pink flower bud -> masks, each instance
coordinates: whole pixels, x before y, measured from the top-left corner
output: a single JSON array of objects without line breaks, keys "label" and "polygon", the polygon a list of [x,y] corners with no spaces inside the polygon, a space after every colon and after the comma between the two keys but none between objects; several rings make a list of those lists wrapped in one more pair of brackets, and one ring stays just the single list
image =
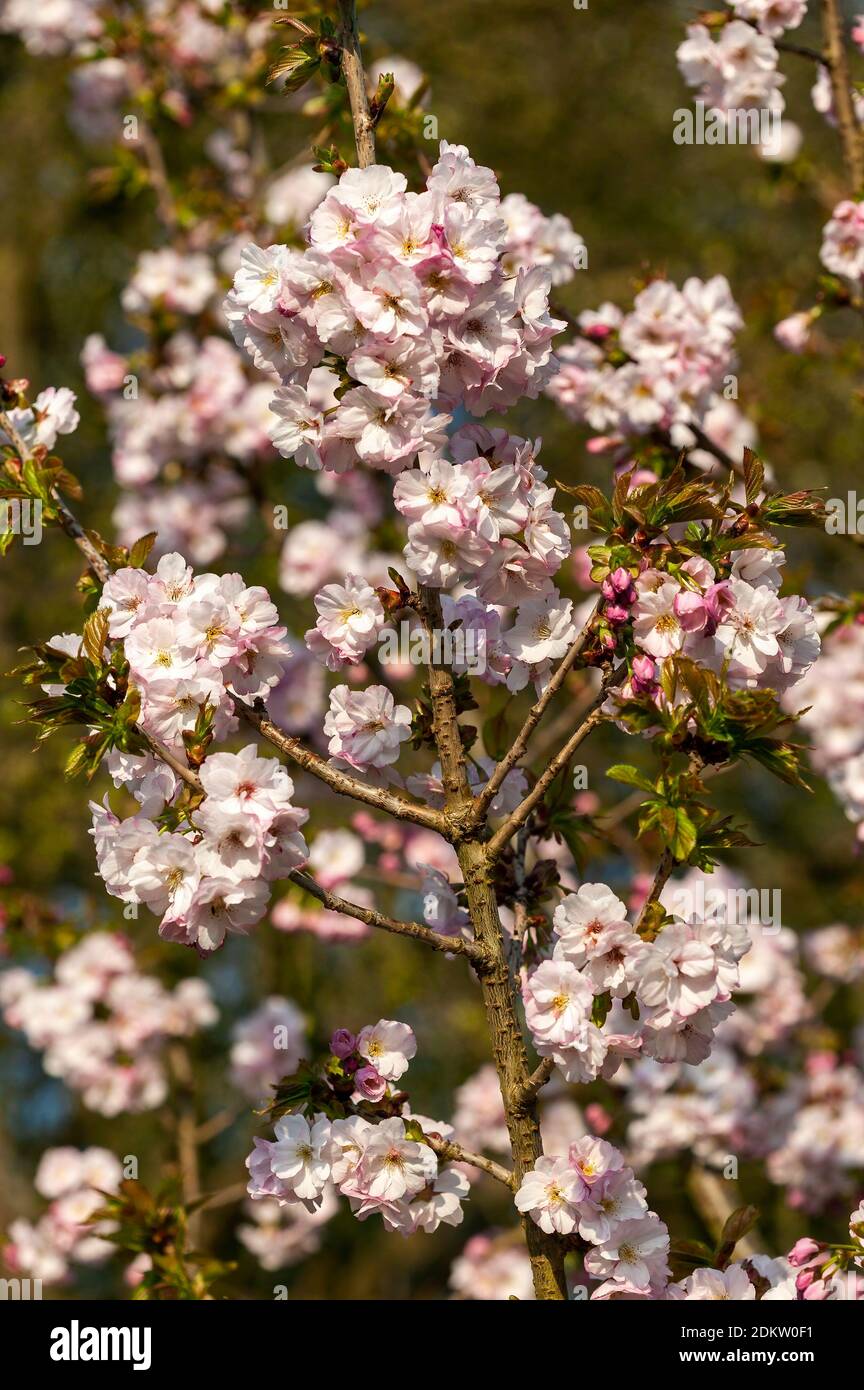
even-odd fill
[{"label": "pink flower bud", "polygon": [[[818,1280],[803,1289],[803,1299],[810,1301],[825,1301],[829,1296],[829,1287],[824,1280]],[[800,1286],[796,1279],[796,1286],[798,1286],[800,1292]],[[798,1275],[799,1281],[802,1276]]]},{"label": "pink flower bud", "polygon": [[373,1066],[367,1065],[356,1071],[354,1078],[356,1090],[365,1098],[373,1102],[380,1101],[386,1093],[387,1082],[381,1077]]},{"label": "pink flower bud", "polygon": [[629,617],[629,609],[617,603],[607,605],[604,611],[604,616],[609,623],[616,626],[622,625],[628,621]]},{"label": "pink flower bud", "polygon": [[712,633],[728,611],[734,606],[734,602],[729,581],[725,580],[712,585],[705,593],[704,600],[712,624],[711,631]]},{"label": "pink flower bud", "polygon": [[335,1030],[330,1039],[331,1052],[339,1059],[344,1059],[354,1052],[356,1045],[356,1036],[344,1027]]},{"label": "pink flower bud", "polygon": [[802,1237],[795,1244],[787,1257],[790,1264],[797,1268],[806,1264],[824,1248],[817,1242],[809,1237]]},{"label": "pink flower bud", "polygon": [[648,655],[639,655],[633,659],[631,669],[631,684],[635,694],[652,694],[656,686],[656,671],[653,660]]},{"label": "pink flower bud", "polygon": [[681,590],[674,600],[674,610],[682,628],[687,632],[703,632],[709,623],[709,614],[705,599],[701,594],[690,590]]},{"label": "pink flower bud", "polygon": [[[812,1266],[801,1269],[795,1280],[796,1288],[799,1293],[804,1293],[813,1285],[816,1280],[816,1271]],[[816,1293],[810,1295],[816,1299],[820,1296]]]},{"label": "pink flower bud", "polygon": [[585,1118],[594,1133],[601,1136],[609,1131],[613,1122],[611,1117],[602,1105],[595,1101],[585,1107]]}]

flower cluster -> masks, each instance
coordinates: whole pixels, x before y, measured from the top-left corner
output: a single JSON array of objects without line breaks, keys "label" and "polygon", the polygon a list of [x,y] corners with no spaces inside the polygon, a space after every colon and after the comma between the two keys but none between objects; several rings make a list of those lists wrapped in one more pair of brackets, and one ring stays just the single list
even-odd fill
[{"label": "flower cluster", "polygon": [[[750,945],[746,930],[719,920],[671,920],[652,941],[643,939],[628,921],[625,905],[604,884],[583,884],[576,894],[568,894],[554,912],[555,943],[552,957],[537,966],[522,985],[527,1024],[539,1054],[552,1058],[568,1082],[583,1082],[614,1074],[623,1058],[642,1054],[663,1061],[700,1062],[709,1055],[716,1025],[731,1012],[730,996],[738,984],[738,962]],[[615,1001],[633,1000],[638,1006],[638,1026],[627,1014]]]},{"label": "flower cluster", "polygon": [[[677,50],[678,65],[684,80],[698,91],[698,98],[713,110],[724,112],[755,109],[781,112],[786,105],[780,89],[786,80],[778,70],[779,53],[771,39],[780,35],[786,27],[795,27],[803,16],[807,0],[791,0],[786,5],[764,4],[759,0],[741,0],[736,7],[741,17],[724,25],[715,40],[704,23],[687,26],[687,37]],[[758,27],[745,21],[759,18]],[[744,11],[762,11],[758,16]]]},{"label": "flower cluster", "polygon": [[107,1149],[92,1147],[82,1150],[64,1147],[46,1150],[41,1159],[35,1178],[36,1191],[51,1203],[35,1224],[25,1219],[16,1219],[10,1226],[3,1256],[10,1270],[49,1284],[60,1283],[68,1276],[71,1264],[92,1265],[104,1262],[117,1248],[105,1239],[116,1227],[109,1221],[92,1222],[91,1217],[104,1203],[104,1193],[116,1193],[123,1174],[120,1161]]},{"label": "flower cluster", "polygon": [[[189,830],[160,830],[144,813],[119,821],[108,807],[91,802],[98,868],[108,892],[129,904],[144,904],[161,919],[158,931],[162,937],[196,948],[202,954],[220,948],[228,931],[246,935],[267,911],[271,883],[305,862],[308,853],[300,828],[309,813],[292,805],[293,782],[275,759],[258,757],[256,745],[249,745],[238,753],[211,753],[199,770],[206,800],[188,820]],[[141,776],[141,766],[131,769],[133,783]]]},{"label": "flower cluster", "polygon": [[[160,934],[207,952],[221,946],[227,930],[245,933],[265,914],[270,883],[306,861],[307,851],[300,829],[309,813],[292,805],[293,783],[279,762],[259,757],[253,744],[236,753],[212,752],[203,761],[199,775],[205,799],[185,822],[172,811],[182,783],[169,766],[150,755],[111,754],[107,763],[117,785],[125,786],[141,804],[141,813],[120,822],[108,806],[92,805],[99,871],[109,892],[129,904],[144,904],[161,918]],[[122,642],[130,679],[140,696],[139,727],[185,759],[184,736],[223,738],[237,726],[231,695],[263,699],[279,681],[290,654],[277,613],[264,588],[246,586],[240,575],[194,575],[179,555],[163,556],[153,576],[133,567],[117,570],[103,587],[101,605],[110,638]],[[53,638],[54,649],[77,651],[79,638]],[[177,821],[174,829],[165,828],[164,815]],[[153,821],[163,816],[162,831]]]},{"label": "flower cluster", "polygon": [[627,571],[618,571],[610,577],[609,590],[614,590],[617,582],[623,589],[623,603],[615,592],[605,610],[607,621],[632,625],[632,639],[642,656],[638,666],[634,661],[632,686],[636,693],[656,693],[655,682],[665,660],[679,653],[720,675],[721,671],[730,688],[765,688],[783,692],[797,685],[816,660],[821,646],[814,613],[802,595],[778,596],[785,557],[783,551],[750,546],[733,552],[727,576],[721,579],[713,565],[699,556],[686,560],[675,575],[652,568],[650,562],[626,588]]},{"label": "flower cluster", "polygon": [[281,1076],[294,1071],[301,1060],[305,1043],[305,1019],[299,1008],[290,999],[271,995],[252,1014],[238,1021],[232,1030],[232,1042],[230,1057],[232,1084],[253,1100],[265,1098]]},{"label": "flower cluster", "polygon": [[182,733],[193,729],[202,709],[212,710],[218,737],[234,727],[230,693],[252,700],[265,699],[281,678],[290,654],[277,611],[263,587],[246,585],[240,574],[195,574],[178,553],[162,556],[153,575],[130,567],[118,569],[104,585],[99,606],[108,615],[108,636],[122,642],[132,681],[141,694],[141,726],[171,747],[182,747]]},{"label": "flower cluster", "polygon": [[[80,422],[75,395],[68,387],[48,387],[39,393],[31,405],[25,407],[19,406],[9,409],[6,413],[17,434],[29,448],[42,446],[49,451],[55,447],[58,436],[72,434]],[[0,444],[11,444],[4,431],[0,428]]]},{"label": "flower cluster", "polygon": [[846,199],[836,205],[829,220],[824,229],[820,255],[823,265],[833,274],[842,276],[858,284],[864,277],[864,203]]},{"label": "flower cluster", "polygon": [[187,1037],[217,1021],[217,1012],[205,981],[186,979],[168,992],[155,977],[139,973],[129,941],[112,933],[95,931],[58,957],[52,977],[47,981],[20,967],[11,968],[0,974],[0,1003],[6,1023],[24,1033],[29,1044],[43,1053],[44,1069],[79,1093],[85,1106],[107,1116],[154,1109],[164,1101],[168,1091],[165,1050],[168,1039]]},{"label": "flower cluster", "polygon": [[[550,342],[562,325],[548,315],[548,292],[563,244],[575,253],[577,240],[558,227],[558,246],[546,255],[551,268],[507,269],[504,260],[509,237],[493,172],[475,164],[464,147],[444,143],[422,194],[408,193],[405,177],[384,166],[347,170],[314,211],[308,227],[309,249],[301,253],[280,245],[246,248],[225,307],[232,333],[260,370],[275,371],[285,382],[274,395],[272,439],[278,450],[303,466],[341,472],[359,461],[396,475],[416,461],[440,457],[448,417],[435,411],[435,402],[449,409],[464,405],[475,415],[503,409],[521,396],[536,397],[554,368]],[[333,408],[318,409],[306,388],[313,369],[324,362],[347,387]]]},{"label": "flower cluster", "polygon": [[321,1245],[323,1228],[336,1213],[339,1204],[331,1188],[326,1188],[323,1194],[321,1205],[311,1212],[301,1203],[281,1204],[274,1199],[248,1200],[244,1205],[244,1213],[247,1219],[236,1227],[237,1239],[258,1261],[264,1270],[273,1271],[292,1266],[318,1251]]},{"label": "flower cluster", "polygon": [[[273,454],[267,432],[271,389],[264,381],[251,381],[238,351],[227,340],[208,333],[201,338],[187,330],[173,334],[161,346],[160,359],[138,386],[139,368],[108,349],[98,334],[86,339],[82,356],[88,387],[104,404],[111,439],[114,474],[123,491],[113,518],[124,543],[142,534],[153,521],[157,524],[160,554],[179,547],[197,563],[209,563],[224,550],[227,528],[236,528],[247,516],[245,469]],[[183,257],[169,249],[148,254],[155,265],[144,264],[130,283],[124,304],[137,303],[155,313],[156,304],[187,313],[198,312],[216,284],[207,256]],[[194,261],[201,263],[194,275],[189,263]]]},{"label": "flower cluster", "polygon": [[649,1209],[645,1189],[614,1146],[590,1135],[571,1143],[565,1156],[542,1156],[524,1177],[515,1198],[516,1207],[550,1235],[578,1236],[590,1246],[584,1257],[584,1270],[594,1280],[602,1281],[590,1293],[593,1300],[642,1299],[656,1301],[794,1301],[802,1299],[832,1300],[864,1298],[864,1276],[857,1271],[864,1263],[864,1203],[850,1216],[851,1247],[832,1248],[808,1239],[799,1240],[786,1260],[757,1255],[717,1268],[702,1265],[678,1282],[671,1282],[668,1258],[670,1247],[668,1227]]},{"label": "flower cluster", "polygon": [[847,816],[857,827],[858,839],[864,839],[864,624],[857,622],[841,624],[825,638],[819,665],[810,671],[795,690],[794,705],[803,708],[801,723],[811,746],[810,757],[815,770],[825,777]]},{"label": "flower cluster", "polygon": [[[332,1186],[345,1196],[358,1220],[379,1213],[387,1229],[407,1236],[419,1230],[434,1232],[440,1224],[459,1225],[463,1219],[462,1202],[468,1197],[468,1182],[461,1170],[451,1164],[440,1167],[435,1153],[425,1140],[426,1131],[447,1139],[452,1127],[418,1116],[392,1114],[394,1106],[405,1107],[393,1085],[403,1076],[417,1048],[412,1029],[396,1020],[380,1020],[376,1025],[364,1027],[356,1036],[341,1028],[331,1038],[332,1055],[326,1069],[326,1080],[339,1087],[350,1107],[364,1107],[331,1120],[323,1112],[286,1114],[275,1122],[275,1140],[255,1139],[255,1148],[246,1161],[250,1173],[249,1194],[253,1199],[275,1199],[281,1204],[301,1203],[311,1211],[318,1210]],[[375,1106],[386,1103],[385,1118],[375,1118]]]},{"label": "flower cluster", "polygon": [[787,1257],[793,1270],[795,1291],[801,1301],[864,1301],[864,1200],[851,1214],[849,1220],[850,1245],[833,1247],[806,1237],[799,1239]]},{"label": "flower cluster", "polygon": [[[578,316],[579,337],[557,350],[559,366],[546,391],[571,419],[587,423],[600,437],[591,446],[596,450],[632,436],[668,431],[675,446],[691,449],[697,442],[690,425],[698,426],[714,443],[740,454],[741,445],[754,443],[752,428],[723,392],[735,364],[734,337],[743,322],[725,277],[716,276],[706,282],[691,276],[680,289],[666,279],[655,279],[638,293],[628,314],[609,302]],[[697,463],[705,456],[694,448]]]},{"label": "flower cluster", "polygon": [[515,1198],[516,1208],[549,1234],[578,1234],[593,1247],[585,1257],[585,1271],[603,1282],[591,1296],[599,1299],[624,1295],[652,1298],[661,1297],[668,1281],[669,1232],[663,1222],[648,1207],[645,1189],[626,1165],[620,1152],[605,1140],[588,1136],[571,1144],[566,1156],[542,1156],[523,1178]]}]

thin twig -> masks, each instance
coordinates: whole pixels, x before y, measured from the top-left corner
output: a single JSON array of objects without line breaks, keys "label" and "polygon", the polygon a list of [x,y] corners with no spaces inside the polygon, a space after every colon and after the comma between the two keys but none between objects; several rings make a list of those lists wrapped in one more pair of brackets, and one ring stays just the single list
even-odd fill
[{"label": "thin twig", "polygon": [[488,1174],[513,1191],[515,1182],[513,1173],[496,1162],[483,1156],[464,1149],[459,1143],[444,1139],[437,1135],[424,1133],[425,1142],[444,1161],[466,1163]]},{"label": "thin twig", "polygon": [[[175,1087],[178,1160],[184,1204],[188,1207],[197,1200],[200,1194],[200,1176],[194,1075],[187,1050],[181,1043],[174,1043],[169,1050],[169,1061]],[[197,1210],[188,1217],[188,1230],[190,1242],[193,1247],[197,1246],[200,1229],[199,1214]]]},{"label": "thin twig", "polygon": [[601,708],[607,697],[612,686],[624,670],[623,662],[604,682],[592,703],[589,714],[560,751],[551,761],[533,787],[488,842],[487,851],[489,858],[493,859],[499,855],[520,826],[542,800],[554,780],[571,759],[573,754],[596,726],[607,718]]},{"label": "thin twig", "polygon": [[642,907],[634,929],[638,934],[647,923],[649,915],[654,904],[657,903],[675,866],[676,861],[668,847],[662,853],[651,889]]},{"label": "thin twig", "polygon": [[477,943],[439,933],[420,923],[403,921],[388,917],[374,910],[349,901],[327,891],[306,874],[298,870],[287,874],[288,878],[314,897],[329,910],[349,916],[383,930],[420,941],[440,952],[464,956],[481,967],[486,964],[486,954]]},{"label": "thin twig", "polygon": [[526,752],[532,734],[582,652],[599,607],[599,599],[588,620],[552,675],[544,691],[531,708],[510,749],[494,770],[487,784],[475,799],[474,816],[477,823],[483,818],[510,770],[516,765]]},{"label": "thin twig", "polygon": [[351,107],[359,167],[366,168],[375,163],[375,148],[374,127],[370,116],[367,90],[356,20],[356,6],[353,0],[338,0],[341,24],[340,39],[342,50],[342,68]]},{"label": "thin twig", "polygon": [[335,767],[272,722],[263,711],[247,704],[236,696],[232,699],[236,712],[259,732],[261,736],[298,765],[329,786],[337,793],[377,808],[399,819],[437,831],[446,837],[449,829],[447,819],[439,810],[411,800],[407,796],[372,786]]}]

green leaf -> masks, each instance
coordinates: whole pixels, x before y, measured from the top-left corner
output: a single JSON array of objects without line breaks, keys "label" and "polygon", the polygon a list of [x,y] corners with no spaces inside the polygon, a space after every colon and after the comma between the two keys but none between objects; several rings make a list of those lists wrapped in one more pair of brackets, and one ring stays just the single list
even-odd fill
[{"label": "green leaf", "polygon": [[642,789],[649,793],[653,793],[656,789],[650,780],[631,765],[623,764],[615,764],[606,771],[606,776],[613,780]]},{"label": "green leaf", "polygon": [[763,489],[765,472],[764,466],[751,448],[745,447],[743,453],[743,467],[746,501],[749,506],[755,504],[760,493]]},{"label": "green leaf", "polygon": [[146,534],[135,542],[129,551],[129,566],[135,568],[141,568],[145,563],[152,549],[158,534],[154,531]]}]

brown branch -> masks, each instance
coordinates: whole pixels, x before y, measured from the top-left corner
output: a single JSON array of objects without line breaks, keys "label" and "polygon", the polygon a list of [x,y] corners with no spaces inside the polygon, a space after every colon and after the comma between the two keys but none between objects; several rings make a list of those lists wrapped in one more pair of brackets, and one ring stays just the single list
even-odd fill
[{"label": "brown branch", "polygon": [[483,818],[509,772],[525,754],[532,734],[580,656],[599,607],[599,600],[578,636],[553,673],[544,691],[531,708],[512,746],[494,770],[487,784],[475,799],[473,811],[476,822]]},{"label": "brown branch", "polygon": [[822,0],[822,29],[825,57],[830,75],[834,109],[843,152],[843,158],[852,196],[858,197],[864,183],[864,147],[855,112],[852,89],[844,41],[843,17],[837,0]]},{"label": "brown branch", "polygon": [[[464,748],[459,727],[454,685],[451,670],[434,660],[435,642],[430,640],[429,649],[428,677],[434,736],[441,766],[441,775],[448,821],[452,825],[460,820],[474,803],[469,783]],[[419,610],[430,638],[444,626],[439,592],[435,588],[420,586]]]},{"label": "brown branch", "polygon": [[552,1076],[555,1064],[551,1058],[544,1058],[538,1065],[528,1078],[518,1098],[518,1104],[523,1107],[534,1102],[541,1089],[545,1086]]},{"label": "brown branch", "polygon": [[662,853],[651,889],[641,909],[635,928],[637,935],[647,923],[653,905],[658,901],[675,866],[676,861],[668,847]]},{"label": "brown branch", "polygon": [[231,1205],[243,1199],[248,1193],[248,1185],[242,1182],[227,1186],[202,1200],[199,1209],[213,1210],[227,1205]]},{"label": "brown branch", "polygon": [[775,48],[779,51],[788,53],[808,59],[830,69],[831,65],[825,54],[813,48],[780,38],[773,38]]},{"label": "brown branch", "polygon": [[233,696],[235,711],[259,732],[261,736],[296,764],[316,777],[337,793],[377,808],[399,819],[431,829],[447,837],[449,829],[446,816],[439,810],[411,800],[403,794],[374,787],[347,773],[330,765],[326,760],[280,728],[262,711]]},{"label": "brown branch", "polygon": [[[200,1192],[200,1174],[197,1131],[196,1103],[194,1077],[187,1049],[182,1044],[174,1043],[169,1050],[169,1062],[174,1083],[175,1093],[177,1146],[183,1201],[187,1207],[198,1199]],[[197,1245],[200,1232],[199,1214],[197,1210],[189,1215],[187,1224],[190,1243],[193,1248]]]},{"label": "brown branch", "polygon": [[195,771],[185,764],[150,734],[137,725],[137,731],[142,736],[154,756],[162,761],[179,777],[197,792],[203,792],[203,787],[199,777]]},{"label": "brown branch", "polygon": [[342,49],[342,71],[348,93],[354,129],[359,168],[366,168],[375,163],[375,146],[374,127],[370,116],[367,90],[356,20],[356,5],[353,0],[338,0],[341,25],[340,32],[340,41]]},{"label": "brown branch", "polygon": [[150,178],[150,183],[155,195],[159,217],[168,232],[177,233],[179,226],[179,220],[161,147],[153,131],[145,120],[139,116],[139,143]]},{"label": "brown branch", "polygon": [[694,436],[696,440],[698,448],[709,453],[721,464],[739,476],[743,476],[743,461],[735,461],[729,453],[711,439],[700,425],[690,421],[686,426]]},{"label": "brown branch", "polygon": [[595,727],[606,719],[601,707],[607,697],[610,688],[623,672],[623,663],[606,679],[592,702],[590,712],[557,755],[551,761],[533,787],[490,839],[486,848],[490,859],[496,858],[506,846],[513,835],[541,801],[554,780],[571,759],[574,753]]},{"label": "brown branch", "polygon": [[440,952],[464,956],[481,969],[488,964],[486,952],[477,943],[439,933],[420,923],[402,921],[388,917],[374,910],[344,899],[324,889],[312,878],[298,870],[287,874],[288,878],[314,897],[328,909],[357,919],[371,926],[419,941]]},{"label": "brown branch", "polygon": [[443,1138],[435,1134],[424,1133],[425,1142],[444,1162],[460,1162],[468,1164],[488,1174],[506,1186],[512,1191],[515,1185],[513,1173],[496,1162],[483,1156],[464,1149],[460,1144]]}]

